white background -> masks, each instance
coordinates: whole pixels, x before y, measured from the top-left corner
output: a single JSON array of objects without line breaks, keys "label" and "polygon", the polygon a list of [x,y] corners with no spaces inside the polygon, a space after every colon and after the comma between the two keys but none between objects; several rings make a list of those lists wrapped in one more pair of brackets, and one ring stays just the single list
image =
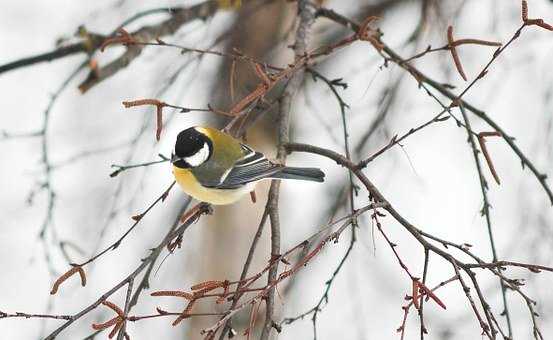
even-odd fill
[{"label": "white background", "polygon": [[[160,143],[154,143],[154,125],[147,126],[134,151],[127,144],[145,121],[152,122],[153,109],[123,109],[122,100],[157,96],[168,76],[189,58],[174,50],[148,49],[132,66],[81,96],[76,88],[84,73],[65,91],[52,109],[48,142],[52,164],[62,163],[81,152],[123,146],[76,160],[53,170],[51,183],[57,197],[51,226],[62,240],[76,244],[85,253],[70,252],[79,261],[116,239],[131,223],[129,217],[143,210],[172,181],[168,164],[131,171],[109,179],[110,165],[154,160],[159,151],[167,155],[179,130],[204,120],[209,115],[165,113],[174,116]],[[47,192],[38,190],[31,205],[26,200],[43,179],[40,137],[0,141],[0,311],[71,314],[80,310],[129,273],[147,252],[163,236],[184,196],[175,190],[114,253],[108,254],[88,269],[88,286],[81,289],[75,277],[66,282],[56,297],[48,295],[53,280],[45,260],[45,243],[37,238],[47,210]],[[474,252],[491,261],[485,221],[480,215],[482,200],[472,154],[464,131],[450,119],[421,131],[370,164],[366,173],[400,212],[421,229],[456,242],[472,244]],[[464,98],[483,110],[516,139],[517,144],[542,172],[553,173],[552,92],[553,32],[528,27],[492,67],[489,73]],[[410,293],[410,282],[379,235],[365,217],[361,224],[358,243],[331,291],[330,300],[318,320],[319,339],[345,339],[394,338],[403,314],[404,295]],[[498,187],[485,166],[498,253],[502,259],[552,266],[553,212],[544,192],[530,171],[521,169],[519,160],[502,139],[490,138],[487,144],[502,182]],[[116,25],[140,10],[166,5],[188,4],[182,1],[132,3],[127,1],[3,1],[0,7],[0,64],[54,48],[56,38],[69,37],[83,23],[92,32],[108,33]],[[182,289],[206,279],[237,279],[264,204],[253,206],[247,199],[233,207],[221,209],[186,232],[182,249],[168,259],[152,280],[152,290]],[[466,1],[462,10],[455,12],[462,2],[449,0],[442,4],[447,17],[425,28],[420,47],[403,45],[418,21],[419,8],[413,4],[398,7],[379,21],[386,42],[407,57],[429,45],[444,45],[446,26],[453,23],[456,35],[506,42],[520,25],[519,1]],[[39,130],[50,95],[83,59],[83,55],[0,74],[0,130],[16,133]],[[355,145],[376,115],[380,95],[403,71],[393,66],[381,69],[382,62],[368,44],[358,43],[333,57],[321,70],[330,78],[343,77],[350,87],[342,93],[350,106],[351,141]],[[321,167],[328,175],[326,184],[284,183],[281,208],[283,249],[287,249],[314,233],[327,219],[326,211],[347,175],[332,162],[312,156],[292,155],[289,164]],[[295,101],[293,139],[343,151],[339,112],[334,98],[322,84],[308,82],[307,89]],[[405,75],[385,125],[362,151],[366,157],[387,143],[389,138],[425,121],[440,111],[440,107],[423,92],[409,75]],[[277,298],[281,317],[294,316],[312,307],[321,296],[326,282],[348,245],[348,233],[337,244],[330,245],[300,273],[283,302]],[[457,282],[437,293],[448,308],[446,312],[429,302],[425,309],[429,339],[479,339],[479,327]],[[208,103],[212,80],[217,78],[217,59],[209,57],[189,67],[160,99],[186,107],[203,107]],[[552,273],[531,274],[518,270],[508,272],[512,277],[528,279],[525,291],[538,302],[542,330],[546,339],[553,335]],[[128,328],[133,339],[199,338],[197,330],[211,321],[186,321],[178,327],[171,327],[168,318],[131,324]],[[197,22],[180,29],[176,42],[204,49],[231,21],[228,12],[204,23]],[[59,321],[0,319],[1,339],[38,339],[57,327]],[[423,249],[389,217],[382,222],[412,272],[422,273]],[[437,79],[464,88],[447,52],[438,52],[416,62],[417,67]],[[466,46],[458,49],[469,79],[473,79],[492,56],[493,48]],[[522,299],[509,291],[508,296],[517,340],[533,338],[529,315]],[[90,323],[111,317],[107,309],[102,308],[69,328],[59,339],[80,339],[91,333]],[[284,327],[280,339],[308,339],[313,335],[309,318]],[[134,313],[152,313],[156,305],[177,311],[183,303],[169,299],[154,299],[145,294]],[[502,311],[498,283],[486,274],[478,274],[495,313]],[[433,256],[430,263],[429,287],[453,275],[452,268]],[[553,22],[553,3],[543,0],[530,1],[530,14]],[[67,263],[47,237],[51,268],[57,275],[67,269]],[[255,269],[261,268],[269,256],[267,231],[256,257]],[[355,1],[330,1],[328,6],[346,14],[355,10]],[[407,326],[406,339],[418,339],[418,318],[411,312]],[[487,125],[471,114],[474,131],[491,131]],[[122,50],[115,47],[97,58],[104,64]],[[315,37],[333,25],[326,23],[314,27]],[[154,16],[138,23],[129,29],[163,18]],[[331,135],[319,124],[321,120],[333,127]],[[109,299],[121,304],[122,294]],[[113,206],[118,214],[109,219]],[[359,196],[357,206],[367,200]],[[103,238],[98,236],[107,224]],[[263,188],[257,195],[265,198]]]}]

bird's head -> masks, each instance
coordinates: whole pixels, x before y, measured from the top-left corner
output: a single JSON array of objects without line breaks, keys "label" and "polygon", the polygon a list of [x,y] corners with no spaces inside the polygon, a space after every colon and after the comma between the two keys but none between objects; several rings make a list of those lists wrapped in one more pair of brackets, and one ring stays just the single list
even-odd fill
[{"label": "bird's head", "polygon": [[177,137],[173,154],[172,153],[171,161],[173,165],[179,168],[191,168],[199,166],[205,163],[211,156],[213,152],[213,144],[209,137],[199,131],[195,127],[191,127],[180,132]]}]

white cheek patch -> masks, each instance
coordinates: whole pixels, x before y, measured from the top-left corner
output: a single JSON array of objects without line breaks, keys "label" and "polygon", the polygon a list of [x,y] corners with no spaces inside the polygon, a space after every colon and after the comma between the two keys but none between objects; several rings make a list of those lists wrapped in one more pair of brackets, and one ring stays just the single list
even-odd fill
[{"label": "white cheek patch", "polygon": [[204,163],[209,157],[210,152],[210,148],[208,144],[204,143],[201,149],[191,156],[182,158],[190,165],[190,166],[195,167],[200,165]]}]

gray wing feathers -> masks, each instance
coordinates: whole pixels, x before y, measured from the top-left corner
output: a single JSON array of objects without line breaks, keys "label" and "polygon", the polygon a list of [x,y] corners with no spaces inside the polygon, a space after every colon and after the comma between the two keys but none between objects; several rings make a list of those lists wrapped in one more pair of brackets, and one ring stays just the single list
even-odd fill
[{"label": "gray wing feathers", "polygon": [[234,189],[242,186],[248,183],[268,178],[281,179],[291,179],[306,180],[320,182],[324,182],[324,173],[318,169],[314,168],[303,168],[287,167],[277,164],[271,162],[262,154],[253,150],[246,145],[242,145],[244,156],[236,162],[230,170],[224,175],[218,183],[203,183],[204,185],[220,189]]},{"label": "gray wing feathers", "polygon": [[226,189],[235,188],[248,183],[270,177],[278,172],[283,168],[281,165],[273,164],[261,153],[252,151],[252,152],[246,155],[240,160],[236,162],[234,166],[223,180],[217,187],[219,188]]}]

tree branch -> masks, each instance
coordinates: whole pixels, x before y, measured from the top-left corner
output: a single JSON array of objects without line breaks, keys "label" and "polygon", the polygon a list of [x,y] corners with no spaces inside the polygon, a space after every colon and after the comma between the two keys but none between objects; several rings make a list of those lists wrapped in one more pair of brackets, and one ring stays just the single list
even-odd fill
[{"label": "tree branch", "polygon": [[[281,164],[285,164],[287,152],[285,146],[289,141],[289,130],[292,102],[296,94],[298,93],[304,78],[304,71],[302,68],[292,76],[285,89],[282,97],[280,101],[280,111],[278,117],[278,146],[277,159]],[[298,8],[299,24],[296,33],[294,48],[294,52],[296,61],[300,59],[307,51],[307,46],[309,30],[315,19],[315,7],[309,0],[298,0]],[[279,206],[280,180],[273,180],[269,191],[268,198],[267,207],[271,224],[271,258],[280,255],[280,229]],[[267,294],[265,319],[260,340],[267,340],[273,327],[274,301],[274,289],[270,289]],[[275,280],[278,272],[278,264],[269,270],[268,279],[268,285]]]},{"label": "tree branch", "polygon": [[[404,69],[412,75],[418,82],[427,84],[438,91],[443,95],[451,100],[453,104],[462,105],[467,109],[483,120],[495,130],[500,133],[502,137],[519,158],[523,166],[527,166],[535,176],[547,195],[553,206],[553,192],[546,182],[547,175],[539,171],[514,142],[514,138],[508,134],[492,119],[483,111],[478,109],[461,98],[475,83],[485,75],[489,66],[497,57],[504,50],[519,36],[522,29],[528,25],[524,24],[518,29],[510,40],[495,52],[491,60],[475,79],[457,96],[441,83],[429,77],[410,64],[391,48],[381,41],[382,46],[381,50],[384,54],[385,59],[393,62]],[[320,8],[317,13],[317,16],[322,16],[351,29],[356,32],[360,30],[360,25],[330,9]]]}]

